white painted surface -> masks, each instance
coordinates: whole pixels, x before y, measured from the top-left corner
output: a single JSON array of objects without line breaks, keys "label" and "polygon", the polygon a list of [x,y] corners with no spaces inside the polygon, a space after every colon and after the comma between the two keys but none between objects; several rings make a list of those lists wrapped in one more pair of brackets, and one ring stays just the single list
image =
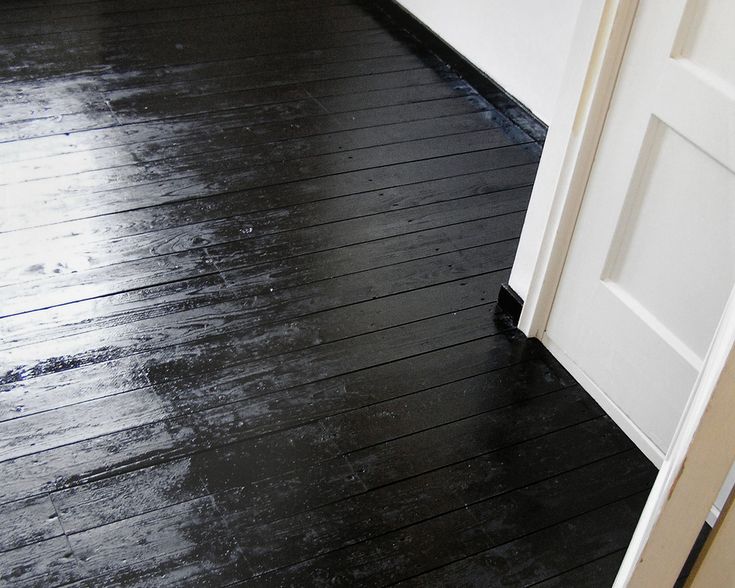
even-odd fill
[{"label": "white painted surface", "polygon": [[[539,336],[545,325],[573,226],[573,219],[563,218],[568,201],[580,202],[609,101],[612,85],[623,51],[628,28],[616,40],[614,31],[616,18],[620,18],[617,8],[604,0],[588,0],[581,5],[560,92],[550,125],[509,282],[525,303],[519,327],[529,336]],[[555,274],[554,284],[549,284],[548,274]]]},{"label": "white painted surface", "polygon": [[[678,425],[670,451],[667,455],[647,501],[615,582],[614,588],[648,588],[656,586],[673,586],[700,530],[707,513],[735,459],[735,431],[732,424],[735,419],[735,397],[732,393],[735,380],[735,288],[733,288],[682,420]],[[714,588],[729,586],[733,584],[710,583],[705,585]],[[727,548],[731,561],[731,543]]]},{"label": "white painted surface", "polygon": [[729,0],[649,0],[641,2],[584,198],[543,341],[562,352],[566,363],[589,384],[589,391],[603,403],[615,407],[610,413],[629,433],[631,425],[641,433],[633,439],[648,453],[666,454],[697,377],[735,279],[735,154],[732,131],[735,126],[735,80],[729,79],[730,66],[710,44],[717,43],[723,53],[731,47],[731,37],[720,32],[735,28],[735,15]]},{"label": "white painted surface", "polygon": [[565,69],[578,12],[584,0],[515,0],[511,2],[498,0],[398,0],[402,5],[456,50],[521,102],[547,124],[551,121]]}]

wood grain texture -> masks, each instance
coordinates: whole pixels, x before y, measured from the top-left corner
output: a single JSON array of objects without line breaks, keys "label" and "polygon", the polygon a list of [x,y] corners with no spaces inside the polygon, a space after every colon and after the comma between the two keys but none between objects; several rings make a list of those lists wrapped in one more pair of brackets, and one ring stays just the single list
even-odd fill
[{"label": "wood grain texture", "polygon": [[16,586],[224,586],[549,585],[603,586],[611,579],[654,469],[538,342],[526,339],[495,306],[497,292],[510,273],[541,149],[429,50],[366,2],[350,0],[130,0],[8,0],[0,5],[0,465],[0,584]]}]

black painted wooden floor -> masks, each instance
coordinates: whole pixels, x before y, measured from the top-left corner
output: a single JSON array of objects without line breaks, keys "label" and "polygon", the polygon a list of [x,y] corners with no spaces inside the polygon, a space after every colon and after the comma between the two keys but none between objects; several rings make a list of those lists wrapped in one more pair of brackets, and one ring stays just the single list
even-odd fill
[{"label": "black painted wooden floor", "polygon": [[494,307],[494,296],[509,274],[540,150],[455,75],[391,24],[350,0],[5,0],[0,7],[1,330],[0,403],[0,584],[28,586],[178,585],[307,586],[605,586],[611,582],[656,471],[538,343],[525,340]]}]

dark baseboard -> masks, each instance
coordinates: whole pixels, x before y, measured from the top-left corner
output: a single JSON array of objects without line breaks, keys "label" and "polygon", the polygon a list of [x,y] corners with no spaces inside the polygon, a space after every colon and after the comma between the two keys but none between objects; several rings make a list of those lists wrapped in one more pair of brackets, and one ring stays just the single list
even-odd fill
[{"label": "dark baseboard", "polygon": [[482,96],[513,123],[542,147],[547,133],[547,125],[530,112],[522,103],[509,94],[499,85],[460,54],[430,29],[394,0],[373,0],[364,2],[368,6],[378,9],[387,20],[407,32],[442,61],[450,67],[474,88]]},{"label": "dark baseboard", "polygon": [[518,324],[519,319],[523,306],[523,299],[506,283],[502,284],[498,294],[497,307],[511,317],[514,325]]}]

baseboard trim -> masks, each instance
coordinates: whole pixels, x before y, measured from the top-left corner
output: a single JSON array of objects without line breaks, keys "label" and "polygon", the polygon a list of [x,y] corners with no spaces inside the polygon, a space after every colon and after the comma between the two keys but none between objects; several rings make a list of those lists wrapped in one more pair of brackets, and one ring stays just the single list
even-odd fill
[{"label": "baseboard trim", "polygon": [[376,7],[390,21],[406,31],[444,63],[448,65],[510,121],[528,135],[542,147],[549,127],[537,117],[517,99],[507,92],[486,74],[474,65],[411,13],[394,0],[375,0],[369,3],[369,7]]},{"label": "baseboard trim", "polygon": [[545,334],[541,340],[543,344],[562,365],[597,403],[603,410],[633,442],[659,470],[664,462],[664,454],[654,443],[587,375],[577,364],[572,361],[556,343]]},{"label": "baseboard trim", "polygon": [[[612,419],[657,468],[661,468],[665,455],[632,421],[623,411],[618,408],[581,369],[578,365],[571,360],[548,336],[544,335],[541,340],[543,344],[550,352]],[[705,521],[711,528],[715,524],[720,514],[720,510],[713,504]]]},{"label": "baseboard trim", "polygon": [[523,306],[523,300],[507,283],[501,285],[498,295],[497,302],[497,307],[509,315],[512,319],[513,325],[517,326]]}]

